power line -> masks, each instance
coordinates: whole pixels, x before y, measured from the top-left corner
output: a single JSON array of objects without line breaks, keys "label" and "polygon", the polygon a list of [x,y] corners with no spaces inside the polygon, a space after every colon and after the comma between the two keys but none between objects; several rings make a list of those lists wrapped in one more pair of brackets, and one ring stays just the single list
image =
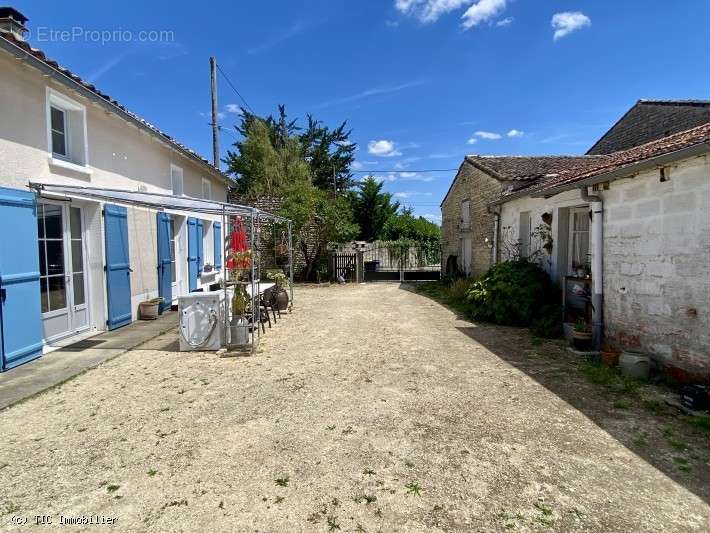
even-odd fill
[{"label": "power line", "polygon": [[256,114],[246,100],[236,88],[224,71],[221,68],[219,64],[216,64],[218,70],[226,80],[228,84],[241,100],[249,111],[253,114]]},{"label": "power line", "polygon": [[418,173],[435,172],[447,172],[458,171],[458,168],[451,169],[425,169],[421,170],[415,169],[396,169],[374,170],[351,170],[351,173],[363,173],[367,174],[376,173],[410,173],[414,172]]}]

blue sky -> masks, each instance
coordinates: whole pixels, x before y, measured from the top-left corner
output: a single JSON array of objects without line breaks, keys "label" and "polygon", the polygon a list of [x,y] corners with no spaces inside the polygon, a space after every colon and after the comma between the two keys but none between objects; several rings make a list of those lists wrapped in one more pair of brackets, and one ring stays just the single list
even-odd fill
[{"label": "blue sky", "polygon": [[[282,102],[293,117],[311,114],[333,126],[347,119],[358,144],[358,170],[398,170],[391,173],[375,172],[400,201],[414,207],[416,212],[433,218],[455,172],[414,172],[422,169],[456,169],[465,154],[581,154],[639,98],[710,98],[710,71],[707,67],[707,22],[710,18],[710,1],[689,0],[679,3],[657,0],[350,0],[287,0],[251,2],[123,2],[116,4],[82,1],[68,3],[18,1],[13,4],[29,18],[30,42],[177,139],[207,156],[211,151],[208,57],[212,54],[255,112],[268,115]],[[109,43],[96,42],[92,31],[168,31],[161,43],[112,38]],[[237,109],[244,104],[221,77],[219,95],[225,129],[238,123]],[[49,29],[74,31],[79,37],[66,40],[49,36]],[[221,135],[223,154],[235,138],[228,130]]]}]

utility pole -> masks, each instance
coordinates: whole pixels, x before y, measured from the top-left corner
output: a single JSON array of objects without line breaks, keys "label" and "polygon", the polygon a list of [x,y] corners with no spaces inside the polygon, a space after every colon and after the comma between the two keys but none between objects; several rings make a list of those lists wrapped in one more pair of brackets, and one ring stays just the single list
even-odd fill
[{"label": "utility pole", "polygon": [[213,165],[218,168],[220,167],[219,135],[218,116],[217,83],[217,65],[215,57],[210,57],[211,98],[212,133],[213,141]]}]

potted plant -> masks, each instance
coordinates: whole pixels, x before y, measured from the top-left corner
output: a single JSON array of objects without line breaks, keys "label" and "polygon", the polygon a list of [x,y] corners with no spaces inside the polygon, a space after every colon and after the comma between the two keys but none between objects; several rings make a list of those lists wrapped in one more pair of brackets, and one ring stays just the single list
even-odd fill
[{"label": "potted plant", "polygon": [[160,297],[144,301],[139,303],[139,308],[140,318],[143,320],[157,320],[159,313],[159,307],[162,302],[164,298]]},{"label": "potted plant", "polygon": [[573,342],[575,347],[579,350],[588,350],[591,346],[592,333],[588,326],[584,321],[580,319],[580,320],[575,323],[573,334]]},{"label": "potted plant", "polygon": [[273,290],[275,304],[280,312],[288,309],[289,299],[289,295],[286,289],[288,285],[288,279],[284,273],[280,270],[275,270],[267,273],[267,278],[274,282],[275,286]]},{"label": "potted plant", "polygon": [[246,283],[242,280],[251,272],[252,260],[252,252],[247,243],[246,231],[240,216],[235,220],[235,226],[230,239],[230,253],[226,264],[235,290],[232,296],[231,308],[232,314],[230,321],[230,344],[234,346],[243,346],[249,344],[249,321],[246,316],[249,306],[250,298],[246,290]]}]

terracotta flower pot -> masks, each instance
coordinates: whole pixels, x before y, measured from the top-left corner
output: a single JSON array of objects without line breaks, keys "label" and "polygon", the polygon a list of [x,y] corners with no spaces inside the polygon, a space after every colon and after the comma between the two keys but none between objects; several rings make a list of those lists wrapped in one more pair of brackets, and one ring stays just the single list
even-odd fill
[{"label": "terracotta flower pot", "polygon": [[601,351],[601,359],[604,365],[610,367],[614,367],[618,365],[619,357],[621,352],[615,351]]},{"label": "terracotta flower pot", "polygon": [[573,331],[573,342],[575,348],[581,351],[588,350],[591,346],[592,333],[584,331]]}]

